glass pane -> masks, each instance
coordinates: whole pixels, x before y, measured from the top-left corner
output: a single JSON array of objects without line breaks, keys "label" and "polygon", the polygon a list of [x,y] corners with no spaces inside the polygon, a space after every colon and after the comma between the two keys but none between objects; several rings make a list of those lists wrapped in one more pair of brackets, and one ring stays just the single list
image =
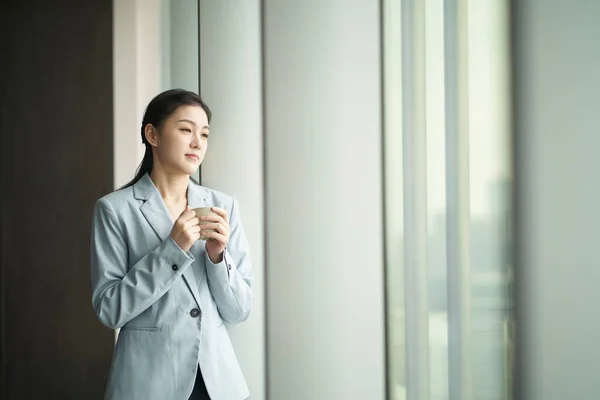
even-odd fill
[{"label": "glass pane", "polygon": [[[469,131],[469,196],[463,200],[470,206],[470,259],[471,273],[470,302],[470,339],[472,400],[507,400],[512,398],[511,374],[513,354],[512,273],[509,227],[511,185],[509,143],[510,136],[509,89],[508,1],[479,0],[469,2],[467,26],[468,37]],[[449,399],[447,276],[446,144],[444,90],[444,0],[415,0],[425,5],[425,40],[427,180],[422,184],[427,185],[427,249],[429,320],[429,366],[430,400],[445,400]],[[401,29],[400,0],[386,0],[383,4],[383,29],[385,160],[385,176],[387,265],[389,378],[390,398],[395,400],[406,399],[406,372],[412,365],[406,365],[404,286],[404,271],[408,266],[403,265],[404,237],[403,194],[402,163],[402,108]]]}]

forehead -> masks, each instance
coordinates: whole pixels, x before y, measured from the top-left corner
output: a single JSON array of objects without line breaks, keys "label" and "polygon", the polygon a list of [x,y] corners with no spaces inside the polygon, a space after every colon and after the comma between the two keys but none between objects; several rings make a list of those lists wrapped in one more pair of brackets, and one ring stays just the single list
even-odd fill
[{"label": "forehead", "polygon": [[197,126],[201,127],[208,126],[208,119],[205,111],[198,105],[184,105],[177,108],[169,118],[172,121],[176,122],[182,119],[188,120],[194,122]]}]

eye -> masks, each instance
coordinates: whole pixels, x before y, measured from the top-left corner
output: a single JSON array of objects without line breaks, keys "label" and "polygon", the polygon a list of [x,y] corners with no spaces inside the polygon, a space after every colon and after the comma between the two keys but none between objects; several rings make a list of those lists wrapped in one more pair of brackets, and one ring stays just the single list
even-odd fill
[{"label": "eye", "polygon": [[208,133],[203,133],[202,135],[203,137],[208,139],[209,135]]},{"label": "eye", "polygon": [[182,128],[181,130],[185,132],[191,133],[191,129],[187,128]]}]

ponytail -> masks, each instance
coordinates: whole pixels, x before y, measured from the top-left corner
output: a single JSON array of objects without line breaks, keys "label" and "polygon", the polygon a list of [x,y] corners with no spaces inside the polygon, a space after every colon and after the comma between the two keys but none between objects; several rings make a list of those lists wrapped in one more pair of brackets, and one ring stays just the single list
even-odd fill
[{"label": "ponytail", "polygon": [[120,190],[127,188],[134,185],[136,183],[147,173],[149,174],[151,172],[153,165],[153,156],[151,146],[148,144],[146,144],[145,149],[145,153],[142,161],[137,170],[135,177],[128,183],[119,189]]}]

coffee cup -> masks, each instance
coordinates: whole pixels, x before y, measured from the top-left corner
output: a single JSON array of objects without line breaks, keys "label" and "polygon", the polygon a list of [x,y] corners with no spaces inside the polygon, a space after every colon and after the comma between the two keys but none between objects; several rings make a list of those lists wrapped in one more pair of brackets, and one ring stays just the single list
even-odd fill
[{"label": "coffee cup", "polygon": [[[200,208],[195,208],[193,209],[196,215],[200,220],[200,225],[215,223],[212,221],[205,221],[201,220],[202,215],[203,216],[207,216],[212,215],[218,216],[217,212],[212,211],[211,207],[198,207]],[[216,232],[216,229],[205,229],[207,230],[203,230],[203,232]],[[208,240],[209,238],[202,236],[201,235],[200,240]]]}]

